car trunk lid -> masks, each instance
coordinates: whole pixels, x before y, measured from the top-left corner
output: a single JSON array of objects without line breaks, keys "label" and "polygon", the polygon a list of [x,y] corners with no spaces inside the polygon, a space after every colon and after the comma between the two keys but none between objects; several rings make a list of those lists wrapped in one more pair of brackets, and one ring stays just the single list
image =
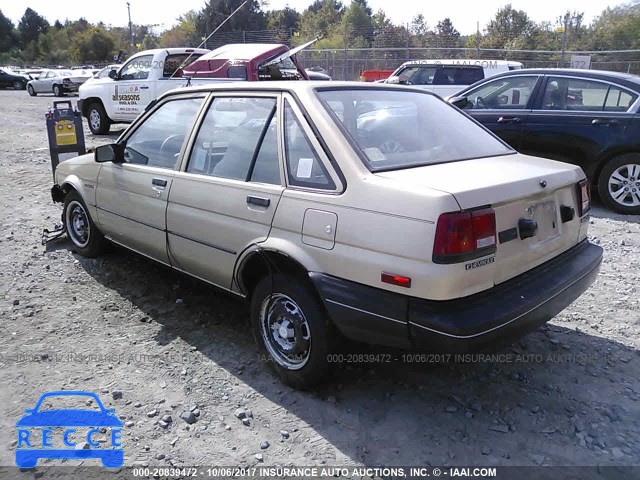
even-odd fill
[{"label": "car trunk lid", "polygon": [[[467,267],[471,269],[481,267],[484,281],[490,276],[494,284],[500,283],[539,265],[578,243],[581,223],[578,214],[576,184],[585,177],[580,168],[564,163],[517,154],[461,161],[376,173],[380,176],[447,192],[453,195],[462,210],[473,210],[482,207],[494,208],[496,219],[496,254],[487,262],[481,262]],[[571,208],[575,211],[573,220],[563,221],[561,211],[563,206]],[[536,227],[533,232],[527,232],[527,227],[532,228],[533,221]],[[437,222],[437,215],[447,212],[435,212],[435,218],[428,218]],[[462,264],[452,264],[451,268],[460,268]]]}]

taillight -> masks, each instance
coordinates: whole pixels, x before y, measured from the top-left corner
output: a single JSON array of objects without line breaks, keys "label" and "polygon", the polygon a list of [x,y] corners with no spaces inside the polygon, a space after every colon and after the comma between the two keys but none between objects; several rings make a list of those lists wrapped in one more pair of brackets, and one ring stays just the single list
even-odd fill
[{"label": "taillight", "polygon": [[69,83],[72,81],[68,78],[64,78],[63,81],[63,83]]},{"label": "taillight", "polygon": [[490,254],[496,252],[496,230],[495,213],[492,208],[486,208],[473,211],[447,213],[440,215],[437,223],[433,254],[433,263],[448,264],[460,262]]},{"label": "taillight", "polygon": [[578,206],[579,216],[581,217],[589,211],[591,206],[590,187],[589,181],[585,179],[578,183],[577,187],[578,199]]}]

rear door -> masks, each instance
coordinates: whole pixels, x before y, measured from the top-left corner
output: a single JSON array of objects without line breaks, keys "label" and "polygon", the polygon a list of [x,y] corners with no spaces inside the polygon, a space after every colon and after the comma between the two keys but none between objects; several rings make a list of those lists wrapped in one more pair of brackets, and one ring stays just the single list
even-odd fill
[{"label": "rear door", "polygon": [[281,171],[281,150],[279,138],[279,94],[269,94],[253,93],[224,94],[213,98],[203,118],[200,128],[191,141],[190,152],[181,169],[176,175],[170,192],[167,214],[168,239],[172,266],[226,289],[232,289],[232,277],[236,260],[245,248],[264,241],[268,237],[275,212],[284,189]]},{"label": "rear door", "polygon": [[541,75],[532,74],[525,75],[504,76],[487,82],[465,93],[469,103],[465,111],[505,141],[516,150],[520,150],[522,142],[523,127],[529,115],[535,93],[542,79]]},{"label": "rear door", "polygon": [[204,95],[180,97],[166,101],[154,109],[146,119],[122,142],[125,146],[124,164],[105,163],[100,170],[96,195],[99,224],[104,233],[114,241],[163,263],[169,264],[166,237],[166,220],[167,199],[173,183],[176,168],[186,139],[192,131],[194,122],[204,100]]},{"label": "rear door", "polygon": [[521,152],[567,162],[579,165],[591,178],[595,173],[597,165],[603,153],[617,145],[624,145],[626,132],[632,121],[633,114],[628,111],[637,98],[637,94],[622,87],[605,81],[575,77],[554,75],[546,77],[535,105],[525,124]]}]

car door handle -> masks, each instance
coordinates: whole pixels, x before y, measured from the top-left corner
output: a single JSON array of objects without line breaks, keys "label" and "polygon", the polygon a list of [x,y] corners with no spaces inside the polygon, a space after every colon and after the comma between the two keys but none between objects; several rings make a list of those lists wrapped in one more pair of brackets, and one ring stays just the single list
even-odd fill
[{"label": "car door handle", "polygon": [[148,87],[150,86],[140,86],[140,89],[145,89],[145,90],[150,88]]},{"label": "car door handle", "polygon": [[516,124],[521,122],[521,119],[517,117],[499,117],[497,121],[497,123],[516,123]]},{"label": "car door handle", "polygon": [[596,125],[596,126],[600,125],[605,126],[619,126],[620,122],[618,120],[610,119],[612,120],[598,119],[594,119],[591,123],[592,125]]},{"label": "car door handle", "polygon": [[152,180],[152,184],[156,186],[165,187],[167,186],[167,180],[158,178],[153,178]]},{"label": "car door handle", "polygon": [[247,204],[251,204],[261,206],[267,208],[270,206],[270,200],[269,198],[265,198],[252,196],[247,196]]}]

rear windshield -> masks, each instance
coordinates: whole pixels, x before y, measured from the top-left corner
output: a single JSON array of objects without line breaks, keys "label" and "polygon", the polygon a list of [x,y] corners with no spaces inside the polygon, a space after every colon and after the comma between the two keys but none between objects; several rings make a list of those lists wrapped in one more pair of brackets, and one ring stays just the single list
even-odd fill
[{"label": "rear windshield", "polygon": [[372,89],[319,90],[318,95],[327,109],[336,118],[339,125],[362,152],[367,167],[372,171],[389,170],[514,153],[511,149],[458,110],[431,94],[411,91]]}]

